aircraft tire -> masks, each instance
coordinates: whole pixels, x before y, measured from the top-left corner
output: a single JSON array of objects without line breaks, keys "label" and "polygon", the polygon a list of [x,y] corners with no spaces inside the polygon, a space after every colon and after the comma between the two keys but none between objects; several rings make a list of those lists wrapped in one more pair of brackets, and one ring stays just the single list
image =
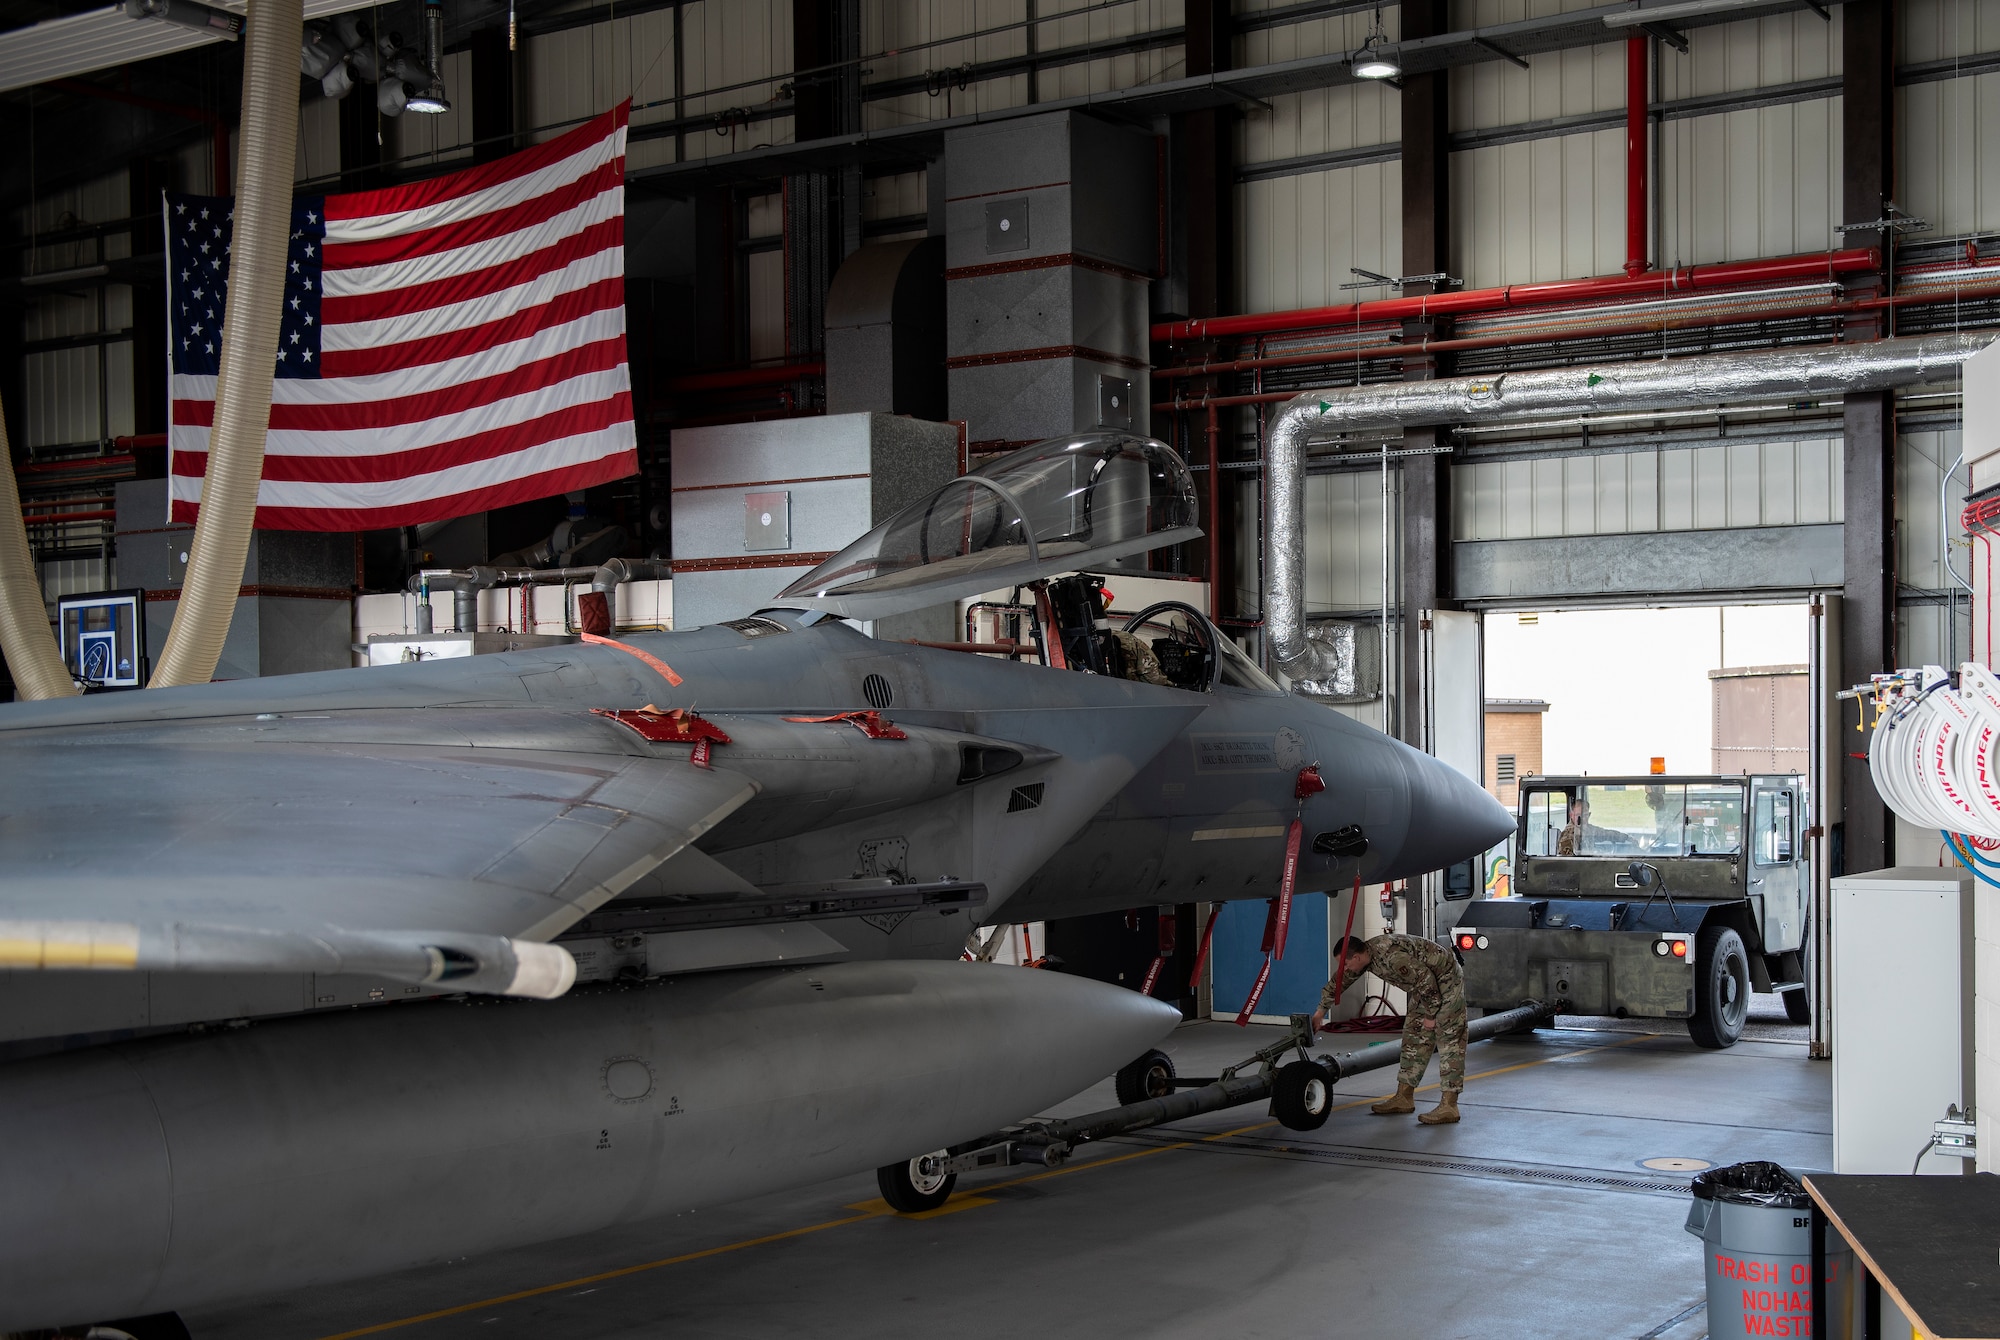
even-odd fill
[{"label": "aircraft tire", "polygon": [[1751,991],[1747,956],[1741,936],[1734,929],[1711,924],[1700,932],[1697,943],[1696,1010],[1686,1023],[1692,1040],[1700,1047],[1711,1049],[1730,1048],[1741,1036],[1746,1022]]},{"label": "aircraft tire", "polygon": [[956,1173],[927,1177],[918,1170],[918,1159],[913,1159],[884,1166],[877,1170],[878,1186],[884,1199],[894,1210],[904,1213],[915,1213],[935,1209],[943,1205],[950,1196],[956,1181]]},{"label": "aircraft tire", "polygon": [[1273,1081],[1271,1111],[1278,1121],[1289,1129],[1304,1131],[1317,1129],[1327,1121],[1332,1108],[1333,1077],[1326,1067],[1315,1061],[1297,1060],[1279,1069]]},{"label": "aircraft tire", "polygon": [[1128,1105],[1152,1098],[1168,1096],[1175,1092],[1176,1071],[1171,1058],[1156,1048],[1145,1053],[1119,1070],[1115,1077],[1115,1094],[1120,1105]]}]

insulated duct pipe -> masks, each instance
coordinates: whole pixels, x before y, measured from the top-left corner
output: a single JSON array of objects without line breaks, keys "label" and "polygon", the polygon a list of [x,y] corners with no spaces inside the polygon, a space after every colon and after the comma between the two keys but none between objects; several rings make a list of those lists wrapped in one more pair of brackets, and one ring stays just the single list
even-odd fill
[{"label": "insulated duct pipe", "polygon": [[299,109],[298,64],[303,32],[302,0],[249,0],[237,194],[234,203],[229,276],[207,473],[178,609],[151,685],[170,686],[207,682],[213,677],[240,592],[261,478],[280,325],[291,214]]},{"label": "insulated duct pipe", "polygon": [[1773,398],[1840,395],[1951,379],[1962,362],[1993,341],[1991,333],[1933,335],[1875,342],[1668,360],[1652,360],[1416,382],[1392,382],[1303,393],[1291,399],[1272,421],[1264,462],[1268,493],[1265,620],[1273,665],[1293,681],[1295,690],[1312,697],[1336,670],[1334,647],[1313,637],[1306,620],[1304,569],[1304,491],[1307,445],[1315,435],[1501,420],[1562,413],[1661,410]]},{"label": "insulated duct pipe", "polygon": [[75,695],[78,691],[73,677],[65,667],[51,632],[41,583],[28,543],[3,411],[0,411],[0,648],[22,700],[38,700]]},{"label": "insulated duct pipe", "polygon": [[414,595],[427,585],[430,590],[451,590],[454,596],[454,631],[477,632],[477,592],[499,586],[548,585],[588,582],[588,590],[610,597],[618,586],[626,581],[664,579],[670,575],[669,565],[648,560],[613,559],[598,567],[583,566],[543,569],[501,568],[480,565],[464,570],[423,572],[409,578],[405,588]]}]

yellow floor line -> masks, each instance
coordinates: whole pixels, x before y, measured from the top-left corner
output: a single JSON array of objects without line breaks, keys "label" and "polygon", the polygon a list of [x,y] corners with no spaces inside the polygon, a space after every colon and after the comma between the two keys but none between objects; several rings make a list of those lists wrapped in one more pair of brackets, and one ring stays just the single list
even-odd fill
[{"label": "yellow floor line", "polygon": [[[859,1212],[845,1217],[523,1290],[325,1336],[319,1340],[347,1340],[572,1289],[842,1227],[887,1218],[928,1219],[993,1202],[984,1198],[991,1192],[1079,1172],[1116,1165],[1234,1137],[1279,1124],[1271,1119],[1221,1132],[1102,1158],[1090,1159],[1000,1182],[983,1184],[975,1191],[961,1192],[939,1209],[911,1215],[898,1214],[878,1199],[850,1207]],[[1548,1057],[1467,1075],[1468,1081],[1549,1064],[1561,1057]],[[1638,1033],[1620,1041],[1566,1052],[1569,1057],[1627,1045],[1658,1035]],[[1375,1098],[1364,1098],[1331,1109],[1337,1112],[1379,1101]],[[1437,1088],[1437,1084],[1422,1085],[1418,1093]]]}]

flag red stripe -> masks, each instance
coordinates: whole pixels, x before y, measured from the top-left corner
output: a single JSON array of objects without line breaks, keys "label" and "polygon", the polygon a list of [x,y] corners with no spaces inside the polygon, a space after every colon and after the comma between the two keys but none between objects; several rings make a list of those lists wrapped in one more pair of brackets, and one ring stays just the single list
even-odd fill
[{"label": "flag red stripe", "polygon": [[[630,393],[622,393],[605,400],[567,408],[504,428],[406,451],[377,455],[321,456],[267,454],[261,478],[270,481],[352,484],[389,482],[518,453],[556,440],[602,430],[632,419]],[[175,474],[190,478],[205,475],[208,452],[175,452]]]},{"label": "flag red stripe", "polygon": [[[637,451],[629,451],[594,462],[557,469],[465,493],[378,508],[350,509],[259,507],[254,525],[258,528],[325,532],[383,528],[456,518],[479,511],[535,500],[625,478],[638,472]],[[193,522],[197,508],[191,503],[176,501],[173,505],[173,519],[178,522]]]},{"label": "flag red stripe", "polygon": [[623,218],[603,220],[544,248],[505,263],[427,283],[363,294],[322,297],[322,322],[327,326],[406,315],[488,295],[520,285],[623,243]]},{"label": "flag red stripe", "polygon": [[[270,427],[274,430],[345,432],[366,430],[420,421],[462,411],[552,386],[573,377],[616,367],[626,362],[625,340],[621,334],[558,353],[505,373],[409,396],[347,404],[271,404]],[[171,420],[176,425],[207,427],[213,423],[213,400],[175,400]]]},{"label": "flag red stripe", "polygon": [[623,187],[625,160],[621,155],[573,182],[512,207],[435,227],[364,241],[325,244],[321,263],[324,271],[351,270],[427,256],[494,239],[540,224],[605,192]]},{"label": "flag red stripe", "polygon": [[573,156],[592,143],[603,140],[625,123],[627,109],[623,104],[555,138],[494,161],[424,181],[388,188],[326,197],[325,213],[328,220],[351,220],[407,211],[456,199],[512,181]]},{"label": "flag red stripe", "polygon": [[322,349],[322,376],[328,378],[360,376],[407,369],[477,353],[595,313],[624,307],[622,274],[598,282],[496,320],[432,338],[356,350]]}]

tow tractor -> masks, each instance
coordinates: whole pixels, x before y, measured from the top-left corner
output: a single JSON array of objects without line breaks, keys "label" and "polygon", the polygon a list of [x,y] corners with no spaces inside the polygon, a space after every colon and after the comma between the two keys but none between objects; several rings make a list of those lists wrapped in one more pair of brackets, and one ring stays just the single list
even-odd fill
[{"label": "tow tractor", "polygon": [[1793,1023],[1811,1019],[1803,964],[1811,880],[1799,826],[1807,804],[1802,777],[1530,777],[1521,782],[1510,895],[1468,903],[1451,935],[1462,960],[1468,1005],[1503,1009],[1527,997],[1556,1003],[1563,1013],[1684,1020],[1692,1040],[1706,1048],[1731,1047],[1743,1033],[1751,991],[1779,991]]},{"label": "tow tractor", "polygon": [[[1268,1099],[1270,1115],[1287,1128],[1306,1132],[1323,1126],[1333,1110],[1333,1088],[1340,1078],[1399,1063],[1401,1048],[1393,1039],[1351,1051],[1310,1055],[1316,1036],[1311,1014],[1293,1014],[1285,1034],[1216,1077],[1180,1077],[1165,1052],[1149,1051],[1119,1071],[1114,1083],[1120,1106],[1072,1118],[1030,1120],[960,1144],[878,1169],[877,1180],[885,1201],[898,1212],[913,1213],[938,1208],[949,1198],[959,1173],[1022,1164],[1059,1168],[1083,1145],[1169,1122]],[[1553,1011],[1530,999],[1470,1022],[1469,1043],[1552,1024]],[[1297,1058],[1281,1065],[1284,1056],[1295,1051]]]}]

